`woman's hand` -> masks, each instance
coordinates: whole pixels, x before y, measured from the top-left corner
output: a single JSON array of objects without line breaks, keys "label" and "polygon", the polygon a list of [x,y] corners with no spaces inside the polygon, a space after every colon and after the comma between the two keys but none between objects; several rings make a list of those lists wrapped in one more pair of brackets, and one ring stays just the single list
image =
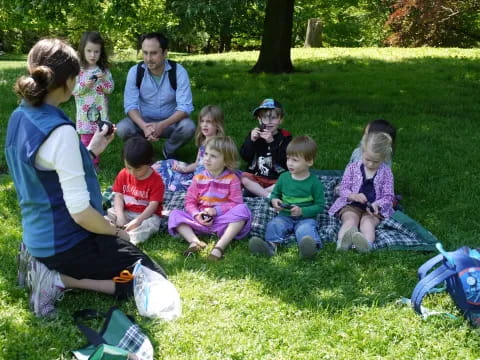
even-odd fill
[{"label": "woman's hand", "polygon": [[90,143],[88,147],[88,150],[92,151],[96,156],[99,156],[113,140],[114,138],[114,133],[107,135],[108,131],[108,126],[104,125],[102,129],[98,129],[94,134]]},{"label": "woman's hand", "polygon": [[123,229],[119,229],[118,234],[117,232],[117,237],[123,239],[121,240],[130,241],[130,237],[128,233],[124,230]]}]

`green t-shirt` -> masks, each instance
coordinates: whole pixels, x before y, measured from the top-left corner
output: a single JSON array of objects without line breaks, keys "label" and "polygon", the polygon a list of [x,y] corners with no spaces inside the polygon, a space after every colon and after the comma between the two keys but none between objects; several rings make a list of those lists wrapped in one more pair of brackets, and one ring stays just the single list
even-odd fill
[{"label": "green t-shirt", "polygon": [[[315,175],[311,174],[306,179],[300,180],[293,179],[290,173],[287,171],[281,174],[270,197],[272,199],[276,198],[281,199],[283,203],[299,206],[302,210],[303,217],[312,218],[310,217],[315,217],[324,210],[325,205],[323,184],[321,182]],[[290,216],[290,210],[283,210],[279,213],[283,215]]]}]

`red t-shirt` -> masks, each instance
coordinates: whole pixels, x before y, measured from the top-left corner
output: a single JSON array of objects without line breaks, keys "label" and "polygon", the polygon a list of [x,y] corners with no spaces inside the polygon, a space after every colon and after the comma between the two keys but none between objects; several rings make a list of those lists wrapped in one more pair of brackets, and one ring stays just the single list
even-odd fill
[{"label": "red t-shirt", "polygon": [[118,174],[113,185],[113,192],[123,194],[125,204],[123,209],[138,213],[142,213],[151,201],[158,201],[159,205],[155,213],[156,215],[161,216],[162,208],[162,204],[164,196],[164,184],[160,175],[153,170],[150,176],[142,180],[137,179],[124,168]]}]

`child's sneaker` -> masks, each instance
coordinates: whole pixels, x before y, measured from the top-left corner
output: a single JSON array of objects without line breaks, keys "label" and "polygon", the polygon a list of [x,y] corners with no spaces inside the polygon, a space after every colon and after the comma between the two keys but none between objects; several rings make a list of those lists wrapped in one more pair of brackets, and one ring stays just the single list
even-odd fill
[{"label": "child's sneaker", "polygon": [[336,250],[339,251],[345,251],[349,249],[351,247],[352,243],[352,238],[354,234],[358,232],[358,229],[355,227],[350,227],[344,234],[342,238],[338,240]]},{"label": "child's sneaker", "polygon": [[19,252],[17,256],[17,283],[19,287],[24,288],[27,286],[27,281],[28,265],[32,258],[23,242],[20,242]]},{"label": "child's sneaker", "polygon": [[269,257],[271,257],[275,255],[276,251],[276,246],[273,244],[258,237],[252,237],[249,241],[249,248],[252,254],[263,255]]},{"label": "child's sneaker", "polygon": [[370,251],[372,247],[372,246],[364,236],[361,232],[356,232],[352,237],[352,243],[355,247],[355,249],[359,252],[365,253]]},{"label": "child's sneaker", "polygon": [[42,263],[32,257],[29,264],[28,275],[28,280],[31,292],[30,297],[30,307],[31,309],[37,317],[53,317],[56,313],[54,303],[62,298],[65,289],[55,285],[55,279],[58,274],[58,272],[50,270]]},{"label": "child's sneaker", "polygon": [[299,245],[300,257],[303,259],[310,259],[314,257],[316,255],[317,251],[317,247],[315,242],[312,237],[308,236],[304,236],[299,242],[298,247]]}]

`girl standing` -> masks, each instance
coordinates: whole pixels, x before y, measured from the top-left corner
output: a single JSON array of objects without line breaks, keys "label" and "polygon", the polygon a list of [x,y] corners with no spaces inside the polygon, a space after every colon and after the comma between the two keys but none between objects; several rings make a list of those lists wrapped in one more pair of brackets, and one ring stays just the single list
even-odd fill
[{"label": "girl standing", "polygon": [[204,156],[204,162],[205,170],[199,174],[195,175],[185,197],[185,210],[173,210],[169,216],[168,225],[169,232],[173,236],[179,233],[190,245],[184,253],[186,255],[197,252],[206,247],[206,243],[199,240],[197,234],[215,234],[220,238],[207,259],[212,260],[217,260],[221,259],[228,244],[235,238],[242,238],[250,231],[251,223],[251,214],[249,209],[243,202],[240,180],[233,170],[237,167],[238,152],[235,144],[230,137],[213,137],[207,141]]},{"label": "girl standing", "polygon": [[201,173],[205,168],[203,164],[203,159],[205,151],[205,145],[207,141],[215,136],[225,136],[224,125],[224,114],[221,108],[215,105],[207,105],[202,108],[199,114],[198,123],[195,134],[195,143],[198,147],[198,151],[196,161],[190,164],[171,159],[158,161],[151,166],[163,177],[166,189],[172,191],[185,191],[189,186],[194,175]]},{"label": "girl standing", "polygon": [[358,252],[367,252],[371,250],[375,237],[375,229],[382,219],[389,217],[393,212],[394,189],[393,176],[390,167],[384,163],[390,160],[392,152],[392,136],[382,132],[373,132],[365,135],[362,140],[362,159],[348,165],[344,173],[340,186],[340,195],[328,211],[331,216],[335,215],[341,218],[342,224],[338,234],[337,250],[348,250],[353,244]]},{"label": "girl standing", "polygon": [[[78,51],[81,67],[73,93],[75,97],[77,111],[76,116],[76,127],[77,131],[80,135],[81,142],[87,147],[97,129],[97,119],[109,121],[108,112],[108,100],[107,95],[113,92],[114,86],[112,75],[108,68],[109,66],[108,57],[105,48],[105,43],[99,32],[85,32],[81,39]],[[94,158],[94,164],[98,167],[99,157]]]}]

